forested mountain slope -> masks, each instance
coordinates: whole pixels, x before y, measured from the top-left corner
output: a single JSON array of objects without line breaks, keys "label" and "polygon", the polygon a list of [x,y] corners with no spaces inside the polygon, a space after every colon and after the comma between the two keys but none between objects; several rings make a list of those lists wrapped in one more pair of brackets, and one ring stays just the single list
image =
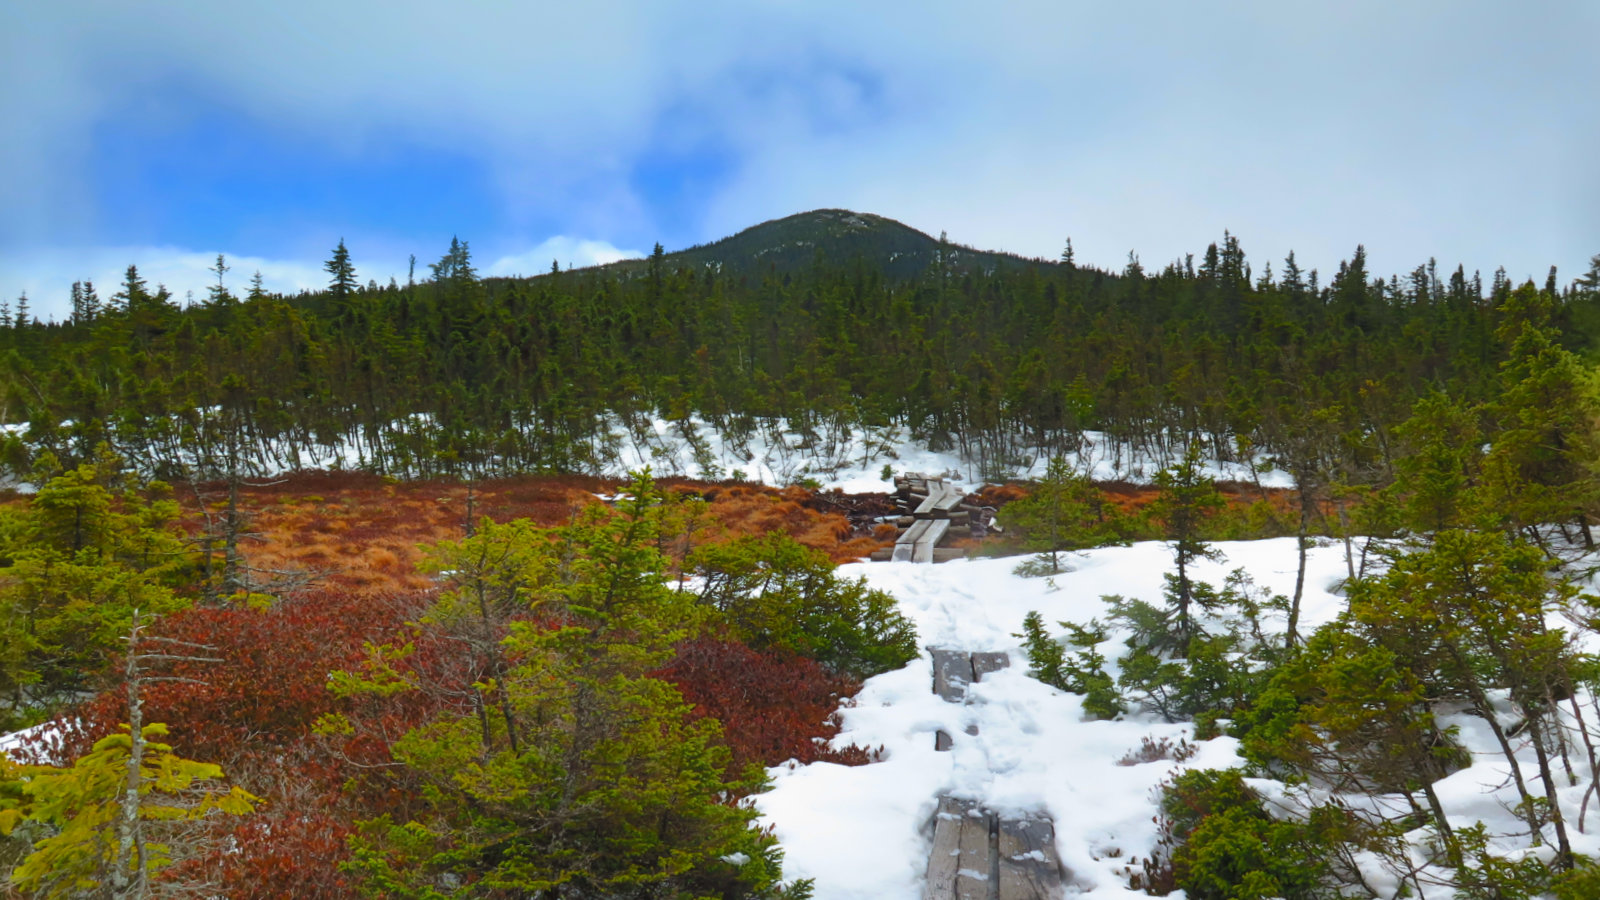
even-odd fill
[{"label": "forested mountain slope", "polygon": [[[944,237],[936,239],[896,221],[877,215],[825,208],[765,222],[718,241],[665,255],[666,262],[674,267],[696,269],[709,268],[721,274],[760,275],[765,269],[789,272],[822,261],[853,263],[859,260],[879,268],[886,279],[899,280],[915,278],[933,265],[947,263],[958,272],[1053,265],[1049,262],[950,244]],[[600,267],[602,271],[640,275],[648,273],[649,261],[627,260]]]},{"label": "forested mountain slope", "polygon": [[[1513,285],[1499,272],[1491,281],[1426,263],[1405,277],[1378,278],[1359,249],[1329,279],[1294,263],[1252,265],[1234,236],[1193,257],[1148,270],[1134,255],[1120,272],[968,251],[875,216],[821,210],[771,222],[710,245],[605,267],[513,280],[479,278],[466,243],[455,241],[424,282],[362,285],[342,244],[328,262],[329,289],[287,298],[253,287],[240,296],[220,280],[203,301],[186,308],[130,270],[108,298],[95,285],[73,285],[73,315],[65,322],[40,322],[19,310],[0,321],[0,419],[17,425],[5,453],[13,472],[27,474],[43,449],[61,464],[87,459],[102,441],[152,473],[205,473],[305,466],[319,447],[355,444],[362,467],[398,475],[604,470],[616,457],[620,436],[655,415],[684,422],[692,416],[737,441],[763,419],[782,418],[803,435],[896,424],[933,447],[958,449],[982,471],[1001,475],[1017,462],[1070,447],[1090,428],[1128,446],[1169,448],[1198,438],[1220,459],[1246,446],[1278,455],[1284,465],[1351,481],[1378,482],[1393,473],[1398,425],[1420,397],[1440,389],[1466,403],[1486,400],[1497,387]],[[1593,272],[1563,289],[1552,278],[1519,306],[1575,349],[1591,347],[1600,300]]]}]

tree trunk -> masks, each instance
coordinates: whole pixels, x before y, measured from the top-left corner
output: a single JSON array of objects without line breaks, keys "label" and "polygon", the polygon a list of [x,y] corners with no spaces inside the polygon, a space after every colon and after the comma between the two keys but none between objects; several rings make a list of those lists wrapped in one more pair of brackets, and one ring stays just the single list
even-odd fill
[{"label": "tree trunk", "polygon": [[[1526,811],[1524,817],[1530,829],[1532,842],[1537,847],[1541,842],[1536,815],[1532,808],[1532,796],[1528,789],[1519,763],[1507,735],[1495,716],[1493,705],[1474,675],[1468,674],[1464,680],[1481,715],[1490,728],[1507,759],[1519,797]],[[1466,664],[1458,650],[1451,646],[1451,653],[1465,669]]]},{"label": "tree trunk", "polygon": [[1542,715],[1530,714],[1529,720],[1530,732],[1539,767],[1539,775],[1545,791],[1545,796],[1550,808],[1551,823],[1554,827],[1557,841],[1557,855],[1554,861],[1554,869],[1564,872],[1573,866],[1573,855],[1564,820],[1545,742]]},{"label": "tree trunk", "polygon": [[1288,614],[1288,620],[1285,638],[1285,646],[1291,648],[1299,644],[1298,629],[1307,564],[1309,511],[1307,500],[1302,482],[1300,510],[1297,532],[1297,552],[1298,560],[1295,587]]},{"label": "tree trunk", "polygon": [[143,898],[148,896],[148,863],[142,851],[143,843],[140,825],[140,797],[143,779],[142,770],[145,743],[142,733],[142,716],[138,662],[139,615],[136,609],[129,635],[127,659],[125,668],[127,705],[131,743],[122,796],[117,813],[117,853],[110,880],[114,898]]}]

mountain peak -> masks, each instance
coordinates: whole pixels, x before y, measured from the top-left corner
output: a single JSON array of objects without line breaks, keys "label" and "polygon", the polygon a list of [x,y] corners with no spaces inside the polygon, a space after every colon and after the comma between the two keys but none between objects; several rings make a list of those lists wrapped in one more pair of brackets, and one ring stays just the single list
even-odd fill
[{"label": "mountain peak", "polygon": [[[757,224],[728,237],[665,255],[672,265],[696,268],[711,267],[730,274],[751,274],[765,270],[788,271],[810,265],[819,253],[833,264],[859,259],[880,267],[886,277],[893,280],[913,278],[926,271],[938,258],[942,241],[891,218],[845,209],[825,208],[797,213]],[[944,253],[958,271],[975,266],[990,270],[1000,267],[1047,264],[1009,254],[977,250],[957,245],[943,244]],[[631,270],[642,267],[642,260],[629,260],[607,267]]]}]

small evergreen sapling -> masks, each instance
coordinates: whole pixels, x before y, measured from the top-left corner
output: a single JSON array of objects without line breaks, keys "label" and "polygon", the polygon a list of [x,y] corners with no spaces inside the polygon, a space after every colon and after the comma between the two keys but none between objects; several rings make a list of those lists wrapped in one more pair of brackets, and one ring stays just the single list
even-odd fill
[{"label": "small evergreen sapling", "polygon": [[1038,554],[1017,567],[1017,573],[1024,575],[1056,575],[1065,571],[1061,557],[1065,553],[1116,543],[1119,539],[1116,518],[1108,509],[1100,492],[1086,476],[1073,472],[1064,458],[1055,456],[1049,460],[1045,477],[1035,484],[1026,498],[1007,504],[1005,511],[1007,523],[1018,531],[1022,538],[1024,548]]},{"label": "small evergreen sapling", "polygon": [[1114,681],[1104,668],[1106,660],[1096,647],[1106,639],[1106,631],[1096,619],[1085,626],[1065,621],[1058,623],[1068,631],[1067,642],[1080,650],[1069,658],[1062,643],[1048,635],[1038,611],[1031,611],[1025,616],[1022,634],[1013,635],[1023,639],[1030,665],[1029,675],[1057,689],[1084,696],[1083,709],[1086,714],[1096,719],[1112,719],[1126,711]]}]

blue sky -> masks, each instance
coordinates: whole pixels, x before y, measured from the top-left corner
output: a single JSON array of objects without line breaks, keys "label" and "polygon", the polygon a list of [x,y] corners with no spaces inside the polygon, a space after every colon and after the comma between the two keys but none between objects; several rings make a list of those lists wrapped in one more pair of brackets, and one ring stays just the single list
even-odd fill
[{"label": "blue sky", "polygon": [[205,267],[225,252],[240,286],[254,269],[282,291],[324,283],[320,264],[342,236],[363,278],[405,278],[408,257],[436,261],[455,234],[469,241],[482,271],[529,273],[649,250],[709,241],[763,220],[821,206],[868,210],[976,246],[1054,257],[1070,235],[1082,261],[1119,268],[1131,249],[1152,266],[1201,250],[1230,228],[1257,266],[1295,249],[1303,265],[1331,270],[1361,242],[1378,273],[1405,272],[1426,260],[1541,279],[1553,263],[1566,283],[1600,250],[1600,104],[1600,4],[1592,2],[1070,3],[595,2],[446,5],[435,2],[63,3],[10,5],[0,37],[0,213],[0,297],[27,292],[35,311],[60,313],[71,280],[89,277],[109,289],[129,262],[181,296],[208,283]]}]

